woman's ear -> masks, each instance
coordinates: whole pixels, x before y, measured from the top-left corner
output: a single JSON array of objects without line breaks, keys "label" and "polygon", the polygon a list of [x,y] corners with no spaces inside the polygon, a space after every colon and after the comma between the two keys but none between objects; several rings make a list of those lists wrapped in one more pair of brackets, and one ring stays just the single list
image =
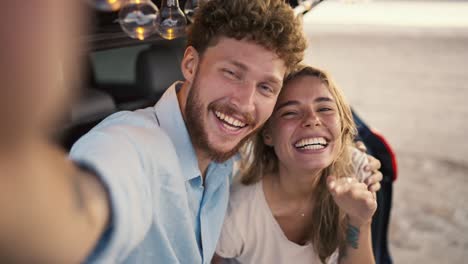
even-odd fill
[{"label": "woman's ear", "polygon": [[195,77],[200,58],[198,52],[194,47],[190,46],[186,48],[181,64],[181,69],[185,80],[191,83],[192,83]]},{"label": "woman's ear", "polygon": [[264,144],[271,147],[273,146],[273,139],[271,135],[270,130],[269,128],[265,128],[262,132],[262,136]]}]

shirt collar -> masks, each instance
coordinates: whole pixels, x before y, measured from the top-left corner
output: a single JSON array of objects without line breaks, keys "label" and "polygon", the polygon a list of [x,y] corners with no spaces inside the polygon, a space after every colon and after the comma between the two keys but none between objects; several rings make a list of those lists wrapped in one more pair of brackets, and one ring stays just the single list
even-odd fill
[{"label": "shirt collar", "polygon": [[197,157],[182,115],[178,101],[177,94],[177,90],[182,84],[182,82],[174,82],[166,91],[155,106],[155,110],[160,127],[164,130],[171,140],[176,150],[176,152],[181,162],[182,173],[188,181],[189,180],[201,176],[200,170],[199,170]]}]

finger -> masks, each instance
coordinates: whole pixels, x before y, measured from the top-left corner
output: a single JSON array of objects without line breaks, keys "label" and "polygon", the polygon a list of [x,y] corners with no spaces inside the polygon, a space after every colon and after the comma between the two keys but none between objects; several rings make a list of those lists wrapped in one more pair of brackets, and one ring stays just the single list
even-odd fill
[{"label": "finger", "polygon": [[381,182],[383,178],[383,174],[379,171],[374,171],[376,172],[373,172],[371,176],[370,176],[364,180],[364,183],[369,186],[376,183]]},{"label": "finger", "polygon": [[353,184],[358,182],[357,181],[355,178],[351,177],[341,177],[335,181],[337,185],[342,187],[346,186],[348,187]]},{"label": "finger", "polygon": [[375,193],[381,189],[381,185],[378,181],[377,183],[375,183],[369,186],[368,189],[371,192]]},{"label": "finger", "polygon": [[360,189],[356,189],[353,198],[357,200],[361,200],[365,201],[371,199],[369,200],[374,200],[375,198],[375,193],[370,191],[366,189],[362,190]]},{"label": "finger", "polygon": [[336,180],[335,179],[335,184],[331,190],[333,194],[339,196],[344,195],[350,192],[357,191],[367,191],[367,187],[368,186],[363,183],[358,182],[356,178],[350,177],[343,177]]},{"label": "finger", "polygon": [[345,184],[352,184],[353,182],[353,178],[351,177],[343,177],[342,180]]},{"label": "finger", "polygon": [[336,180],[337,179],[334,175],[330,175],[328,176],[327,177],[327,183],[329,183]]},{"label": "finger", "polygon": [[366,201],[366,206],[372,210],[375,211],[378,205],[374,195],[371,196],[367,198],[366,197],[365,203]]},{"label": "finger", "polygon": [[357,184],[351,188],[347,194],[343,194],[343,198],[344,196],[348,196],[350,200],[347,201],[353,201],[357,202],[361,201],[361,202],[373,197],[371,192],[368,191],[367,188],[363,188]]},{"label": "finger", "polygon": [[342,177],[337,179],[336,177],[332,177],[331,179],[330,177],[326,179],[331,181],[328,182],[329,189],[331,193],[333,196],[340,195],[348,190],[350,185],[351,179],[348,179],[348,177]]},{"label": "finger", "polygon": [[377,159],[374,157],[370,155],[367,155],[368,160],[369,164],[365,166],[364,170],[369,172],[370,171],[376,171],[380,169],[381,167],[381,162]]},{"label": "finger", "polygon": [[349,184],[342,182],[341,184],[337,184],[332,191],[332,195],[340,197],[343,196],[350,192],[351,188]]},{"label": "finger", "polygon": [[367,193],[369,192],[368,187],[366,184],[357,182],[357,183],[352,184],[350,187],[351,190],[356,192],[363,193]]},{"label": "finger", "polygon": [[367,148],[363,142],[361,141],[356,141],[355,144],[356,148],[360,150],[360,151],[365,153],[367,152]]},{"label": "finger", "polygon": [[332,175],[329,175],[326,180],[328,189],[331,191],[332,189],[333,191],[336,185],[336,177]]},{"label": "finger", "polygon": [[377,203],[375,199],[371,198],[364,200],[364,202],[366,207],[372,211],[372,216],[373,214],[374,213],[375,213],[377,207]]}]

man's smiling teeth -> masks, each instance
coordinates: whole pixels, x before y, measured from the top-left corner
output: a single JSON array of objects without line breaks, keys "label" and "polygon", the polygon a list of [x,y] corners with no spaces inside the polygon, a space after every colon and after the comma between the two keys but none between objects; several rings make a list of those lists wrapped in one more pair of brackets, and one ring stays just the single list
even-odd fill
[{"label": "man's smiling teeth", "polygon": [[312,150],[322,149],[326,147],[327,146],[327,142],[325,138],[321,137],[315,137],[313,138],[306,138],[299,141],[295,144],[296,149],[297,148],[304,149],[314,149]]},{"label": "man's smiling teeth", "polygon": [[242,128],[246,126],[246,124],[237,119],[234,118],[230,116],[224,114],[218,111],[214,111],[215,115],[221,120],[230,125],[238,128]]}]

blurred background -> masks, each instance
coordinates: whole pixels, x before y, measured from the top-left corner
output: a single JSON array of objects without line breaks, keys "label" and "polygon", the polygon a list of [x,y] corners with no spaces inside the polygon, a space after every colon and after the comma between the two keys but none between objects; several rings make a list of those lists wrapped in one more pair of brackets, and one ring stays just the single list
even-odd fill
[{"label": "blurred background", "polygon": [[403,1],[386,0],[362,1],[325,1],[304,16],[305,29],[309,39],[309,47],[306,57],[306,62],[323,68],[331,72],[358,114],[371,126],[381,132],[395,149],[399,165],[399,176],[394,185],[393,204],[390,227],[390,249],[395,263],[467,263],[468,255],[468,138],[468,17],[468,0],[425,1],[421,0]]}]

